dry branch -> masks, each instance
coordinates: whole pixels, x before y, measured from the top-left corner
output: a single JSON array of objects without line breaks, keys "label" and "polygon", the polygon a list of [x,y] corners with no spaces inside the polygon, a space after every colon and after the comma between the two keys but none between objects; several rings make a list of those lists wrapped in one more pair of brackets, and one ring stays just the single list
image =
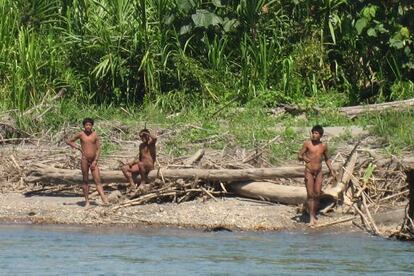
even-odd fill
[{"label": "dry branch", "polygon": [[313,228],[318,228],[330,226],[338,224],[347,222],[352,220],[356,217],[347,217],[349,218],[344,218],[330,222],[322,224],[318,224],[312,227]]},{"label": "dry branch", "polygon": [[357,162],[357,150],[356,150],[359,144],[358,142],[354,147],[349,156],[341,173],[340,181],[333,187],[327,187],[327,188],[324,192],[325,194],[329,194],[335,198],[339,198],[343,193],[345,191],[354,171],[356,162]]},{"label": "dry branch", "polygon": [[184,161],[184,165],[192,165],[197,162],[204,156],[205,150],[203,149],[199,149],[197,152],[186,160]]}]

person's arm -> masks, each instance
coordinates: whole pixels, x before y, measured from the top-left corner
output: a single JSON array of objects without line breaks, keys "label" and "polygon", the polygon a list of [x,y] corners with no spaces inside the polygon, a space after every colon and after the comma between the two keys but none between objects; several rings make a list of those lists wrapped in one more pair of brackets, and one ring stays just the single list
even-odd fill
[{"label": "person's arm", "polygon": [[96,153],[95,158],[92,162],[91,166],[92,168],[96,166],[100,156],[101,150],[101,144],[99,136],[96,136],[96,149],[97,149]]},{"label": "person's arm", "polygon": [[81,147],[76,144],[75,141],[79,139],[80,139],[81,134],[79,133],[75,135],[75,136],[68,140],[66,140],[66,144],[68,144],[71,148],[76,149],[82,152],[82,151]]},{"label": "person's arm", "polygon": [[148,144],[155,144],[157,141],[157,137],[154,135],[149,133],[148,136],[149,139]]},{"label": "person's arm", "polygon": [[325,162],[330,172],[331,176],[332,176],[337,180],[338,180],[336,174],[335,170],[333,169],[331,160],[328,152],[328,147],[326,143],[324,153]]},{"label": "person's arm", "polygon": [[129,167],[133,166],[133,165],[138,163],[140,159],[139,158],[140,154],[133,159],[133,160],[127,163]]},{"label": "person's arm", "polygon": [[299,150],[298,159],[301,161],[305,161],[307,164],[310,160],[306,157],[307,146],[305,141],[304,143],[300,151]]}]

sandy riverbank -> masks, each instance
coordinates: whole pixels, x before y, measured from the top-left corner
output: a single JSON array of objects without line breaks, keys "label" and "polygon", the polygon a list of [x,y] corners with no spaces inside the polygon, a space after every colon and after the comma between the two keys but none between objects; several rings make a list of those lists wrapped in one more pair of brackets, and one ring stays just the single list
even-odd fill
[{"label": "sandy riverbank", "polygon": [[[207,230],[224,228],[245,231],[252,230],[266,231],[303,229],[307,227],[296,207],[239,198],[224,198],[218,201],[208,200],[204,201],[200,200],[186,202],[179,204],[172,203],[160,204],[149,204],[124,208],[114,211],[109,207],[100,206],[100,202],[96,201],[90,208],[83,208],[83,198],[74,196],[28,196],[18,193],[2,193],[0,197],[0,220],[9,223],[17,222],[21,223],[72,224],[86,225],[91,224],[147,225],[172,226]],[[320,223],[322,224],[337,220],[340,216],[336,213],[328,216],[320,216]],[[341,224],[341,227],[350,226],[351,222]]]}]

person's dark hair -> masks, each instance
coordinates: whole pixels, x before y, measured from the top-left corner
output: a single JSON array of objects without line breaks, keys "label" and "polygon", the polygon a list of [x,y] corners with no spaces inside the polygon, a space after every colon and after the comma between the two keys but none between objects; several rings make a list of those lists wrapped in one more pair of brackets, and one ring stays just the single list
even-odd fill
[{"label": "person's dark hair", "polygon": [[140,135],[144,133],[150,134],[150,131],[147,129],[146,128],[142,129],[139,133],[139,135]]},{"label": "person's dark hair", "polygon": [[316,125],[312,128],[311,132],[317,131],[315,132],[318,132],[322,137],[324,132],[324,131],[322,126],[318,125]]},{"label": "person's dark hair", "polygon": [[90,124],[94,125],[94,120],[91,118],[85,118],[83,121],[83,126],[84,126],[88,123],[92,123]]}]

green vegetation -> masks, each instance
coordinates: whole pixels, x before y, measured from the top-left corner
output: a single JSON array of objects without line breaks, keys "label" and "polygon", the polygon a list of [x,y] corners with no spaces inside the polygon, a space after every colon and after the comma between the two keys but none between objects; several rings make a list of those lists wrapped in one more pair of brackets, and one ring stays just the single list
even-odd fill
[{"label": "green vegetation", "polygon": [[119,106],[137,106],[147,100],[155,103],[165,111],[180,110],[183,106],[233,102],[242,105],[258,97],[263,105],[273,106],[281,102],[335,107],[340,105],[408,98],[413,96],[414,58],[413,48],[414,6],[410,1],[388,1],[364,0],[358,1],[336,0],[268,0],[211,1],[191,0],[0,0],[0,97],[3,108],[14,108],[24,111],[64,87],[68,89],[66,97],[82,103],[107,104]]},{"label": "green vegetation", "polygon": [[[77,125],[83,116],[133,125],[142,122],[178,128],[181,134],[169,141],[171,153],[177,154],[185,152],[187,143],[206,144],[218,150],[229,144],[249,148],[280,135],[282,143],[271,146],[274,158],[293,156],[301,139],[290,127],[319,123],[323,125],[374,125],[375,132],[388,140],[390,152],[413,147],[412,113],[408,112],[364,117],[353,122],[334,111],[340,106],[414,98],[414,55],[413,51],[414,25],[414,6],[411,1],[347,0],[216,0],[210,1],[190,0],[0,0],[0,110],[11,110],[20,128],[33,133],[43,130],[58,131],[66,125]],[[265,114],[265,108],[275,107],[281,103],[295,104],[309,111],[306,118],[296,118],[288,115],[276,119]],[[38,118],[22,114],[54,96],[62,87],[68,90],[58,104]],[[323,108],[324,114],[313,114],[314,108]]]}]

